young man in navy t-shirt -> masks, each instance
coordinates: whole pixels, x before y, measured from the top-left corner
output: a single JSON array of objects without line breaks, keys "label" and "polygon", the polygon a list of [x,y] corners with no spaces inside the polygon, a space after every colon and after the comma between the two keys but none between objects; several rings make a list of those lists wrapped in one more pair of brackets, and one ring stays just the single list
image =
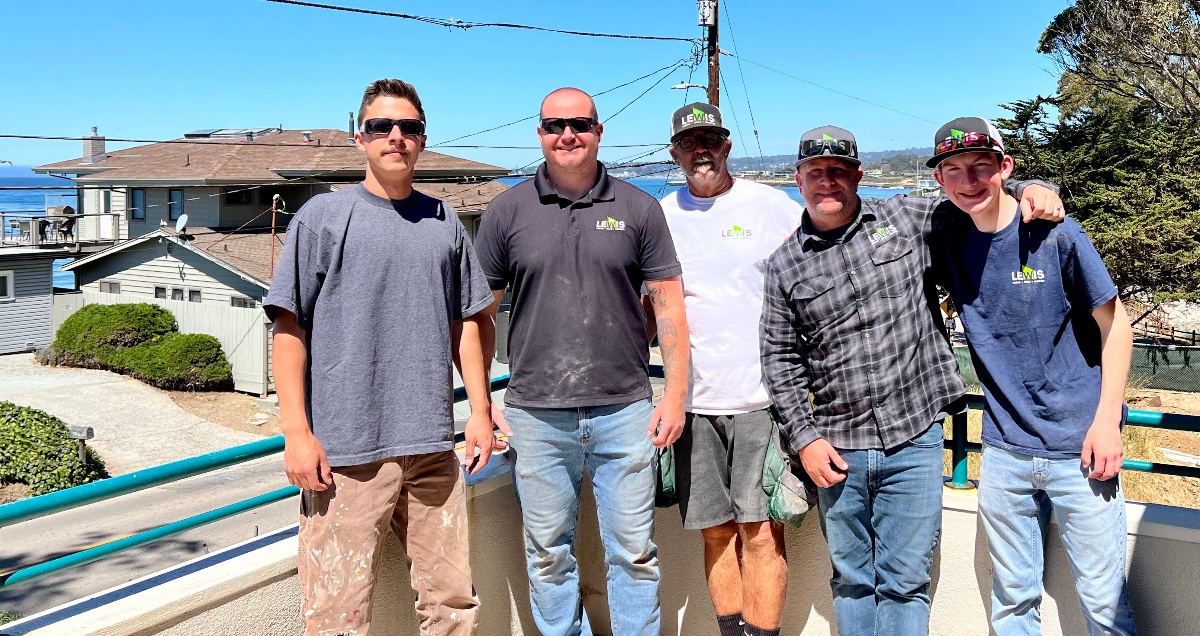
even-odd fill
[{"label": "young man in navy t-shirt", "polygon": [[939,272],[959,311],[985,396],[979,506],[993,564],[992,626],[998,636],[1039,633],[1044,539],[1052,509],[1073,571],[1089,634],[1134,634],[1125,581],[1126,527],[1123,493],[1117,477],[1122,461],[1123,398],[1132,349],[1131,325],[1104,264],[1080,226],[1070,218],[1059,224],[1043,221],[1021,222],[1016,201],[1001,187],[1015,166],[994,126],[986,120],[966,116],[947,123],[935,135],[935,154],[928,163],[951,202],[966,214],[956,215],[933,249]]}]

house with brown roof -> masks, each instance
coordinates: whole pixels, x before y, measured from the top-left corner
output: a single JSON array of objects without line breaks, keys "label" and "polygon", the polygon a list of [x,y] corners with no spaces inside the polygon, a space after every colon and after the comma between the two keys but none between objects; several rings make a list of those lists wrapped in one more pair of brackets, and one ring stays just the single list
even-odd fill
[{"label": "house with brown roof", "polygon": [[[293,131],[276,129],[200,130],[181,138],[107,153],[98,135],[84,140],[84,157],[34,168],[39,173],[71,175],[79,190],[81,234],[91,231],[82,224],[98,216],[117,236],[111,245],[67,264],[63,269],[76,273],[78,293],[55,296],[55,322],[87,303],[149,302],[165,306],[176,315],[181,331],[208,333],[220,339],[234,369],[236,389],[260,394],[269,391],[269,344],[261,305],[282,252],[291,214],[313,196],[355,185],[365,176],[366,158],[348,139],[346,130]],[[472,238],[487,203],[507,187],[492,179],[508,173],[506,169],[426,150],[417,161],[414,188],[453,205]]]}]

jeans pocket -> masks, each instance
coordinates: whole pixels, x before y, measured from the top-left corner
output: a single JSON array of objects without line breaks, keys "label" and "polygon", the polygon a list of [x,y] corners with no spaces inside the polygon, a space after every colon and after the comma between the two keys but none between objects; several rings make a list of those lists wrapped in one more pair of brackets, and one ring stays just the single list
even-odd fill
[{"label": "jeans pocket", "polygon": [[942,424],[939,422],[933,424],[930,428],[910,441],[909,444],[915,447],[922,448],[931,448],[944,446],[944,432]]}]

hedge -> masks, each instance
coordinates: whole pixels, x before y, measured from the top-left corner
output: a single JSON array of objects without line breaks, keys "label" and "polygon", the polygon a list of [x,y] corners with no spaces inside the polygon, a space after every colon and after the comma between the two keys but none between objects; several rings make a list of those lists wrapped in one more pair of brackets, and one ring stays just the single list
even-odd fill
[{"label": "hedge", "polygon": [[150,304],[97,305],[84,306],[61,325],[52,346],[38,356],[43,364],[105,369],[132,376],[158,388],[176,390],[220,390],[232,388],[232,370],[217,339],[205,334],[180,334],[173,315],[164,308]]},{"label": "hedge", "polygon": [[80,460],[76,440],[70,439],[67,425],[57,418],[39,410],[15,405],[9,402],[0,401],[0,481],[25,483],[29,488],[32,497],[98,480],[109,476],[102,460],[88,447],[86,464]]}]

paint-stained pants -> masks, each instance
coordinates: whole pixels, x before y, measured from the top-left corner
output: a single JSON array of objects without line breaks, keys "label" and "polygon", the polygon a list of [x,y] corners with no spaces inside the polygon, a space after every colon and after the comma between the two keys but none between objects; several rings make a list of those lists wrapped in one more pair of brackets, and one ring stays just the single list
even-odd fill
[{"label": "paint-stained pants", "polygon": [[373,592],[385,531],[389,523],[403,545],[411,565],[410,574],[422,636],[467,635],[476,634],[478,601],[471,577],[464,475],[459,460],[452,451],[400,457],[364,465],[333,468],[333,486],[325,491],[303,491],[299,540],[299,573],[306,636],[352,635],[366,636],[370,630]]}]

